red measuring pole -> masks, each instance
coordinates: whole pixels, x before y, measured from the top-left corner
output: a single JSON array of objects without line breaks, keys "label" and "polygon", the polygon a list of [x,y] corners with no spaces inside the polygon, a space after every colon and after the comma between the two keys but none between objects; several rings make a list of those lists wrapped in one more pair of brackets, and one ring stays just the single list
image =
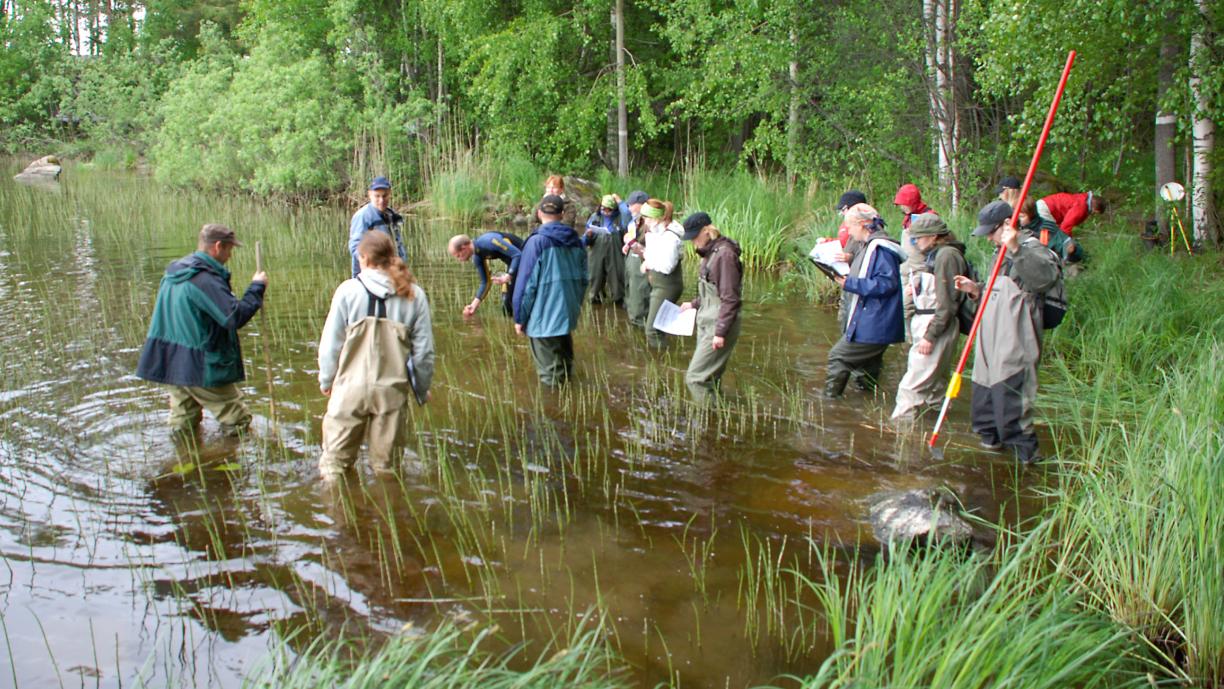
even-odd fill
[{"label": "red measuring pole", "polygon": [[[949,382],[945,399],[928,443],[929,448],[935,448],[940,430],[944,421],[952,399],[958,396],[961,386],[963,372],[974,344],[979,327],[997,277],[1001,269],[1006,252],[1006,247],[1000,247],[964,347],[956,368]],[[1077,53],[1073,49],[1069,53],[1041,133],[1012,214],[1010,222],[1013,227],[1017,226],[1020,209],[1028,193],[1059,105]]]}]

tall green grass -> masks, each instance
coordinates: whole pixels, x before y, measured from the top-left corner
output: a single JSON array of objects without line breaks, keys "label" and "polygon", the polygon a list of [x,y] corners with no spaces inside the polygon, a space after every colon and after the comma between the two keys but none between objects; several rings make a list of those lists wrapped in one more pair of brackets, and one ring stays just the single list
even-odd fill
[{"label": "tall green grass", "polygon": [[408,629],[374,650],[349,642],[317,642],[298,655],[283,647],[273,654],[265,667],[249,676],[243,686],[252,688],[275,687],[282,689],[333,687],[337,689],[372,689],[385,687],[510,689],[575,688],[616,688],[624,685],[611,670],[607,653],[597,631],[587,631],[576,635],[563,645],[552,647],[532,658],[525,657],[529,651],[520,646],[508,653],[494,654],[483,648],[497,630],[491,627],[472,632],[452,624],[445,624],[437,630],[425,631]]}]

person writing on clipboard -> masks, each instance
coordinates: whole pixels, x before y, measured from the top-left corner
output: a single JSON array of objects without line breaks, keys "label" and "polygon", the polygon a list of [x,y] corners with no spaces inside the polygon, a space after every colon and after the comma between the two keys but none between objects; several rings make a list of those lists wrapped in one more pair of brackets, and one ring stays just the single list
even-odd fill
[{"label": "person writing on clipboard", "polygon": [[424,292],[399,256],[391,238],[382,232],[368,232],[356,246],[361,269],[357,277],[345,281],[336,289],[321,337],[318,354],[320,391],[329,398],[322,424],[322,453],[318,465],[323,478],[336,478],[354,465],[363,440],[368,443],[370,464],[377,470],[391,469],[392,453],[399,448],[403,409],[410,394],[422,405],[428,400],[434,367],[434,345],[429,304]]},{"label": "person writing on clipboard", "polygon": [[874,389],[880,374],[884,354],[890,344],[904,341],[904,322],[899,267],[905,257],[898,243],[885,232],[883,220],[874,208],[866,204],[857,204],[846,211],[846,221],[851,237],[863,243],[864,247],[854,258],[845,277],[838,276],[834,279],[851,298],[844,334],[830,350],[824,396],[829,399],[840,398],[853,371],[862,370],[869,389]]},{"label": "person writing on clipboard", "polygon": [[742,274],[741,249],[738,243],[723,235],[706,212],[698,212],[690,215],[683,222],[683,239],[691,241],[701,260],[698,273],[698,297],[679,306],[682,312],[697,308],[696,322],[697,344],[685,376],[685,382],[695,402],[704,405],[716,400],[720,391],[720,382],[740,333],[740,314],[742,303]]}]

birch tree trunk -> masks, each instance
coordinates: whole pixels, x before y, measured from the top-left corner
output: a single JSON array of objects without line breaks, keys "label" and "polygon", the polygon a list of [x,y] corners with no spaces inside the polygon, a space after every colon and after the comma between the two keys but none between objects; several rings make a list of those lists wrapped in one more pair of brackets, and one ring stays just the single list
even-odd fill
[{"label": "birch tree trunk", "polygon": [[619,177],[624,178],[628,176],[628,147],[627,110],[625,96],[624,30],[623,9],[623,0],[616,0],[615,17],[616,63],[617,86],[617,173]]},{"label": "birch tree trunk", "polygon": [[1161,235],[1167,235],[1169,228],[1169,217],[1159,197],[1160,188],[1165,184],[1176,180],[1176,153],[1173,147],[1176,130],[1177,118],[1175,114],[1163,111],[1161,105],[1174,81],[1177,57],[1179,51],[1175,36],[1167,32],[1161,38],[1157,88],[1157,102],[1154,137],[1155,177],[1155,191],[1156,217]]},{"label": "birch tree trunk", "polygon": [[956,11],[955,0],[923,0],[924,33],[926,37],[924,56],[928,73],[927,88],[939,182],[942,189],[949,193],[953,212],[957,210],[959,203],[958,145],[959,131],[958,106],[955,95],[955,52],[953,47],[954,23]]},{"label": "birch tree trunk", "polygon": [[796,180],[796,164],[799,128],[798,39],[796,29],[792,26],[789,36],[792,59],[789,64],[789,77],[790,97],[788,117],[787,132],[786,171],[788,192],[794,192]]},{"label": "birch tree trunk", "polygon": [[[1190,85],[1195,107],[1193,127],[1193,171],[1191,203],[1191,213],[1195,242],[1204,243],[1217,240],[1212,192],[1210,183],[1211,167],[1211,158],[1214,142],[1214,122],[1210,117],[1208,95],[1203,91],[1201,73],[1211,67],[1208,63],[1210,59],[1204,36],[1206,22],[1202,21],[1196,24],[1191,40],[1190,55]],[[1195,0],[1201,18],[1207,16],[1208,0]]]}]

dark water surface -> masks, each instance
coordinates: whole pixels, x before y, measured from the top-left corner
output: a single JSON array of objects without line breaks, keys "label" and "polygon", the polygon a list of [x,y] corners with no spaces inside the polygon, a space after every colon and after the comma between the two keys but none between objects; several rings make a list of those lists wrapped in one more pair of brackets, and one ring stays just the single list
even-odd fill
[{"label": "dark water surface", "polygon": [[[394,634],[448,620],[497,625],[507,644],[526,641],[530,658],[601,614],[636,684],[671,682],[694,687],[748,686],[814,670],[829,652],[811,603],[786,569],[817,577],[814,551],[828,547],[842,565],[878,552],[866,520],[866,498],[882,490],[949,484],[984,520],[1014,520],[1034,507],[1016,497],[1018,480],[1012,463],[964,449],[967,399],[958,400],[943,462],[924,455],[921,434],[898,434],[885,423],[904,359],[900,347],[889,353],[882,399],[851,393],[843,403],[819,402],[825,354],[837,335],[834,310],[787,296],[767,277],[749,283],[742,336],[725,383],[734,403],[723,417],[705,418],[686,407],[682,375],[693,343],[677,341],[666,355],[644,354],[641,337],[612,306],[588,308],[576,340],[579,381],[560,395],[537,390],[526,341],[515,337],[492,299],[468,322],[458,314],[475,288],[474,272],[445,255],[445,239],[462,228],[444,220],[416,219],[410,230],[410,263],[433,304],[439,364],[432,403],[411,416],[409,449],[400,470],[384,476],[363,469],[346,487],[321,485],[315,470],[324,402],[314,376],[317,341],[332,291],[348,272],[345,211],[289,209],[166,189],[135,175],[70,168],[58,190],[19,188],[10,162],[0,182],[0,550],[0,612],[11,674],[0,669],[0,686],[237,686],[280,639]],[[261,241],[271,281],[265,315],[243,329],[248,401],[257,418],[251,438],[227,441],[207,417],[199,450],[174,445],[165,433],[165,390],[132,376],[163,266],[191,250],[201,223],[229,223],[247,243],[230,264],[240,293],[254,269],[254,240]],[[691,295],[696,260],[686,260]]]}]

